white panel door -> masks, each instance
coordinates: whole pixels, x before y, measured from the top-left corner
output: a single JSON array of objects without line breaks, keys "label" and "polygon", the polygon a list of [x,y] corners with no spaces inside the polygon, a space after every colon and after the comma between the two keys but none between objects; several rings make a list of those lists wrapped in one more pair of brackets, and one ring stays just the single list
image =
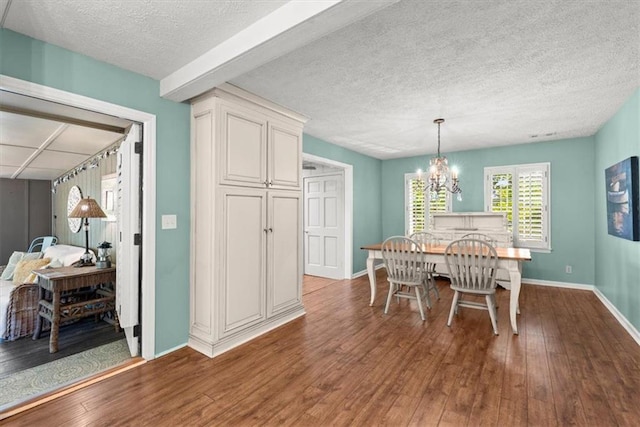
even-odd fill
[{"label": "white panel door", "polygon": [[117,164],[118,183],[117,224],[119,238],[117,250],[116,275],[116,306],[119,322],[124,331],[130,351],[132,356],[137,356],[139,352],[139,337],[134,336],[134,327],[139,324],[139,275],[141,246],[134,245],[134,235],[141,231],[139,203],[141,186],[140,179],[140,154],[135,153],[135,143],[142,141],[142,127],[134,123],[118,151]]},{"label": "white panel door", "polygon": [[336,279],[344,279],[344,194],[344,179],[342,174],[329,175],[304,178],[304,234],[305,246],[304,251],[305,265],[304,270],[305,274]]},{"label": "white panel door", "polygon": [[268,207],[268,247],[267,251],[268,261],[268,296],[267,315],[271,316],[301,303],[301,296],[302,270],[300,253],[302,244],[301,237],[302,226],[301,215],[301,198],[299,192],[283,191],[270,191]]},{"label": "white panel door", "polygon": [[222,263],[220,271],[222,284],[220,301],[223,317],[221,335],[225,335],[265,319],[266,297],[266,242],[268,231],[266,220],[266,211],[267,195],[264,190],[236,188],[238,189],[222,189],[219,194],[222,205],[222,246],[221,251]]}]

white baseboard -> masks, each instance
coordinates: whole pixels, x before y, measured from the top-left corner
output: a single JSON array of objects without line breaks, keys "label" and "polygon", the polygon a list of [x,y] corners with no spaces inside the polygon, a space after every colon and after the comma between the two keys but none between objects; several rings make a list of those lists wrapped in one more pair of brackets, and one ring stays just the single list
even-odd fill
[{"label": "white baseboard", "polygon": [[639,346],[640,344],[640,333],[628,320],[608,299],[597,287],[593,289],[595,294],[605,306],[614,316],[625,329],[632,337],[636,341]]},{"label": "white baseboard", "polygon": [[293,320],[306,314],[304,307],[300,304],[291,309],[255,325],[228,335],[214,342],[212,341],[211,337],[203,336],[200,337],[190,333],[188,344],[191,348],[211,358],[219,355],[283,325]]},{"label": "white baseboard", "polygon": [[522,284],[529,284],[545,286],[574,289],[585,290],[589,290],[593,291],[595,287],[591,285],[566,282],[551,281],[535,279],[522,278]]},{"label": "white baseboard", "polygon": [[185,343],[180,345],[179,345],[172,348],[164,351],[155,355],[156,358],[161,357],[165,355],[178,350],[187,346],[189,344]]},{"label": "white baseboard", "polygon": [[[355,273],[351,276],[351,279],[356,279],[356,278],[364,276],[368,274],[367,269],[365,269]],[[377,270],[384,267],[384,263],[380,263],[376,265],[375,268]]]}]

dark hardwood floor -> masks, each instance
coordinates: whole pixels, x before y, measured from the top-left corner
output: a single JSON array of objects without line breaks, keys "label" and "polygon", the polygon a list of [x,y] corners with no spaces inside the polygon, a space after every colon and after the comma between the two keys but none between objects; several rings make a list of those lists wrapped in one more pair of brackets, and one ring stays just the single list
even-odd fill
[{"label": "dark hardwood floor", "polygon": [[69,325],[61,326],[59,336],[59,351],[55,353],[49,353],[49,331],[44,331],[38,340],[33,340],[29,337],[24,337],[15,341],[0,342],[0,378],[13,373],[40,365],[72,355],[96,347],[116,341],[125,337],[123,331],[116,332],[114,326],[103,321],[96,322],[93,318],[85,318]]},{"label": "dark hardwood floor", "polygon": [[511,335],[508,314],[508,290],[497,291],[500,336],[494,336],[487,311],[462,309],[449,329],[446,324],[452,293],[445,282],[439,282],[441,297],[422,323],[414,301],[393,302],[388,315],[382,313],[387,284],[382,270],[378,271],[379,294],[373,308],[368,306],[369,294],[367,277],[338,281],[306,277],[304,299],[307,315],[212,360],[186,347],[180,350],[5,420],[10,425],[156,426],[269,425],[327,426],[360,425],[522,426],[527,425],[636,426],[640,424],[640,347],[591,292],[525,285],[521,294],[520,336]]}]

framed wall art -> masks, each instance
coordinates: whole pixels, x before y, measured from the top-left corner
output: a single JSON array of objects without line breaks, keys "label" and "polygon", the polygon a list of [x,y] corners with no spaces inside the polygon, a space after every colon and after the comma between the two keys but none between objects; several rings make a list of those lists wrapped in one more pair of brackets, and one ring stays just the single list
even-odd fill
[{"label": "framed wall art", "polygon": [[639,222],[640,214],[640,206],[639,195],[640,187],[638,171],[638,156],[632,156],[613,165],[605,170],[605,179],[607,210],[607,220],[608,234],[629,240],[636,241],[640,241],[640,226]]}]

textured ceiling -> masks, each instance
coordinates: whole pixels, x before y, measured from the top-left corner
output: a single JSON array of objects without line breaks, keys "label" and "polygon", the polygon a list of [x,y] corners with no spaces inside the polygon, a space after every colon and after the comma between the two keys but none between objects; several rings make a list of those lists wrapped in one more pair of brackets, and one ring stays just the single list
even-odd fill
[{"label": "textured ceiling", "polygon": [[442,116],[447,120],[442,126],[442,150],[446,152],[493,146],[593,135],[613,114],[640,84],[640,1],[415,1],[405,0],[233,80],[236,85],[300,112],[310,118],[304,132],[378,158],[394,158],[436,151],[437,129],[432,120]]},{"label": "textured ceiling", "polygon": [[[231,80],[236,85],[310,117],[305,132],[328,141],[381,159],[435,152],[437,130],[432,120],[443,116],[442,152],[593,135],[640,85],[640,2],[636,0],[496,0],[454,1],[403,0]],[[282,1],[162,1],[158,0],[102,1],[62,0],[14,0],[5,16],[4,27],[160,80],[286,3]]]},{"label": "textured ceiling", "polygon": [[130,125],[128,121],[83,110],[66,107],[53,103],[0,91],[0,178],[52,180],[83,163],[93,156],[122,139],[124,130]]},{"label": "textured ceiling", "polygon": [[159,80],[207,51],[287,2],[286,0],[251,1],[163,0],[47,0],[13,0],[5,21],[5,27],[18,32]]}]

